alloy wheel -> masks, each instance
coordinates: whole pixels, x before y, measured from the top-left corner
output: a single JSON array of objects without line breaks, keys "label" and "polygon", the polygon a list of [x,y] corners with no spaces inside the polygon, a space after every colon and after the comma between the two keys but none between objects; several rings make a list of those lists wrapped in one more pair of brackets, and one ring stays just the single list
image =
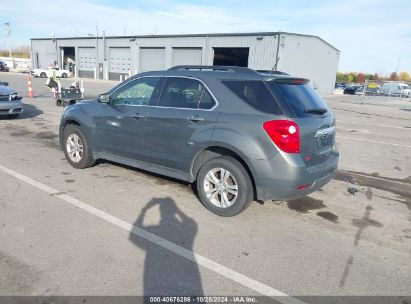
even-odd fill
[{"label": "alloy wheel", "polygon": [[84,147],[81,138],[76,134],[70,134],[67,139],[66,144],[66,150],[69,157],[71,161],[75,163],[79,163],[82,159],[84,154]]},{"label": "alloy wheel", "polygon": [[221,208],[227,208],[233,205],[237,199],[239,193],[238,184],[235,178],[232,173],[227,170],[223,168],[214,168],[209,171],[205,176],[204,181],[204,190],[206,194],[209,201],[214,205]]}]

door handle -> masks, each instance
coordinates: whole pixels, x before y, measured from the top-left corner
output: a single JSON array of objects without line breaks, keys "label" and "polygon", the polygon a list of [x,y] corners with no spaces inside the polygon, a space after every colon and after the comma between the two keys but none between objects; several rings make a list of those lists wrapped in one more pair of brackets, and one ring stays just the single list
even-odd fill
[{"label": "door handle", "polygon": [[197,115],[194,115],[188,118],[188,120],[192,122],[198,122],[203,121],[206,119],[203,117],[201,117]]},{"label": "door handle", "polygon": [[145,117],[144,115],[139,113],[134,113],[136,114],[132,114],[131,117],[131,118],[136,119],[136,120],[141,119]]}]

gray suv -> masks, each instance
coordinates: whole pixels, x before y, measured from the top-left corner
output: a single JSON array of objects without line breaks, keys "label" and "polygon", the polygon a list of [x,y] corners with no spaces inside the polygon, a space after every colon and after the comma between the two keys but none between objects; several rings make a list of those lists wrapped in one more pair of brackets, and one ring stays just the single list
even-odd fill
[{"label": "gray suv", "polygon": [[92,166],[98,158],[109,160],[196,184],[198,195],[203,205],[211,211],[222,216],[232,216],[244,210],[252,200],[288,200],[302,197],[318,189],[330,181],[337,166],[339,155],[335,143],[335,118],[327,105],[308,84],[308,80],[290,76],[280,72],[256,71],[247,68],[212,66],[177,66],[165,71],[147,72],[129,78],[95,100],[81,102],[65,108],[60,125],[60,142],[69,163],[76,168],[84,168]]}]

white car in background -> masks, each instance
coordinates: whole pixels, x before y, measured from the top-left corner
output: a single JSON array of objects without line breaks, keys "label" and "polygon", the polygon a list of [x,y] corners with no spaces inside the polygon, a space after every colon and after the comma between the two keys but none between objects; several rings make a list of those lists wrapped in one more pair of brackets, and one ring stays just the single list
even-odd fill
[{"label": "white car in background", "polygon": [[53,77],[53,76],[54,70],[57,78],[65,78],[73,76],[71,72],[67,70],[63,70],[58,68],[51,68],[49,69],[34,69],[30,70],[30,74],[36,77],[47,78]]},{"label": "white car in background", "polygon": [[385,95],[396,96],[402,96],[407,97],[411,95],[411,90],[408,84],[399,82],[388,82],[383,84],[382,89]]}]

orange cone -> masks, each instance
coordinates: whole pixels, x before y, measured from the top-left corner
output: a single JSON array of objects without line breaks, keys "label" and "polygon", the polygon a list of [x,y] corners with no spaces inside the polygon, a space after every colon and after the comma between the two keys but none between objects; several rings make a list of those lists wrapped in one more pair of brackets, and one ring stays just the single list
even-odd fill
[{"label": "orange cone", "polygon": [[27,78],[28,82],[28,97],[33,98],[33,94],[32,83],[32,78],[30,77]]}]

